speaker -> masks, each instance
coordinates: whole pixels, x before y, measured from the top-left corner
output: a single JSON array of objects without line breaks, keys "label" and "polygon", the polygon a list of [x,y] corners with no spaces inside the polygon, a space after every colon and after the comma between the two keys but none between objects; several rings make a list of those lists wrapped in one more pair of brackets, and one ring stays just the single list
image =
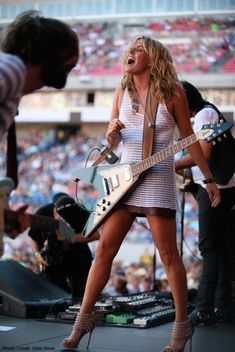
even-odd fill
[{"label": "speaker", "polygon": [[232,227],[232,230],[230,234],[229,243],[229,250],[230,268],[231,272],[232,288],[232,298],[233,308],[234,316],[235,314],[235,250],[234,252],[235,244],[235,235],[234,237],[235,231],[235,205],[234,205],[230,214],[230,219]]},{"label": "speaker", "polygon": [[17,262],[13,260],[0,260],[0,314],[25,318],[41,318],[48,314],[60,309],[64,310],[66,305],[66,300],[70,300],[70,294],[67,292],[48,282],[30,270],[21,265]]}]

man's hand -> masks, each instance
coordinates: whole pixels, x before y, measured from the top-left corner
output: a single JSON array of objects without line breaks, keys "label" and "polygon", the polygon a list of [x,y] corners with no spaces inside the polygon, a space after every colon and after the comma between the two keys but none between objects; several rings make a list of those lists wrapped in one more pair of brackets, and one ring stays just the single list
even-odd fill
[{"label": "man's hand", "polygon": [[84,237],[82,234],[82,233],[77,234],[76,238],[76,242],[81,243],[87,243],[95,241],[100,239],[100,235],[98,229],[92,236],[88,237]]},{"label": "man's hand", "polygon": [[34,256],[38,265],[40,269],[41,272],[43,268],[44,267],[48,266],[48,265],[47,261],[43,258],[40,252],[36,252],[35,251]]}]

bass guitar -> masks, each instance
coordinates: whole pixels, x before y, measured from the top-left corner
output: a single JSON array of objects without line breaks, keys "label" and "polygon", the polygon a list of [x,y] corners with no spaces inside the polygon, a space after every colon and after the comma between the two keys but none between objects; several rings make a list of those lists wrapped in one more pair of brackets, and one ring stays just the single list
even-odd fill
[{"label": "bass guitar", "polygon": [[[7,234],[12,228],[19,229],[20,225],[18,219],[20,212],[9,209],[9,198],[11,193],[14,188],[14,182],[11,178],[5,177],[7,178],[0,179],[0,255],[3,251],[2,234],[5,233]],[[62,217],[58,220],[45,216],[31,214],[27,213],[30,221],[30,227],[35,229],[39,229],[58,230],[58,240],[68,240],[71,242],[76,242],[76,234],[74,230]]]},{"label": "bass guitar", "polygon": [[187,137],[180,141],[139,162],[127,163],[121,163],[114,165],[104,165],[92,167],[76,169],[72,169],[72,173],[76,178],[76,180],[82,180],[90,184],[99,191],[99,198],[97,202],[89,216],[83,231],[83,235],[87,237],[91,236],[103,223],[112,209],[117,203],[135,183],[138,179],[141,173],[164,160],[170,157],[199,140],[200,139],[209,142],[215,141],[217,137],[221,135],[232,127],[232,124],[228,122],[212,124],[204,125],[200,131]]}]

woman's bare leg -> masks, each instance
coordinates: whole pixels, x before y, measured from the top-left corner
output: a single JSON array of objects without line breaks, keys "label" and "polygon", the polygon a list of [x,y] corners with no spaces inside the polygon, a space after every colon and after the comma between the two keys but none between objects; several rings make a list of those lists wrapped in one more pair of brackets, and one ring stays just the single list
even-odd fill
[{"label": "woman's bare leg", "polygon": [[126,234],[129,230],[135,218],[135,215],[129,213],[124,209],[117,209],[108,219],[103,226],[102,232],[99,244],[97,248],[95,260],[90,270],[87,281],[85,291],[81,308],[77,316],[71,333],[69,337],[64,339],[62,343],[63,347],[70,348],[77,348],[78,345],[82,337],[89,332],[89,336],[87,348],[88,348],[92,332],[94,328],[94,320],[92,314],[91,315],[94,306],[101,292],[105,286],[109,278],[113,259],[117,253]]},{"label": "woman's bare leg", "polygon": [[[168,281],[171,288],[172,293],[174,301],[176,314],[175,313],[175,318],[176,324],[180,322],[185,322],[187,319],[187,282],[185,269],[177,247],[176,240],[176,224],[175,219],[171,219],[167,218],[152,216],[148,216],[148,220],[153,234],[154,240],[159,251],[160,256],[167,275]],[[170,344],[171,348],[181,349],[184,345],[188,338],[186,332],[186,327],[185,330],[185,338],[177,339],[172,338]],[[181,330],[182,333],[182,327]],[[183,334],[184,337],[184,331]]]},{"label": "woman's bare leg", "polygon": [[152,216],[148,216],[148,220],[153,234],[154,240],[159,251],[160,256],[165,270],[167,275],[168,281],[171,288],[176,310],[176,321],[182,321],[186,320],[187,316],[187,283],[185,269],[177,247],[176,238],[176,224],[174,219]]},{"label": "woman's bare leg", "polygon": [[100,241],[96,251],[96,257],[94,263],[93,263],[89,273],[84,296],[82,304],[80,311],[81,314],[87,314],[91,313],[92,309],[98,298],[101,292],[105,286],[109,278],[111,270],[113,260],[116,255],[125,236],[129,230],[135,218],[135,215],[128,212],[124,209],[118,209],[110,216],[103,226]]}]

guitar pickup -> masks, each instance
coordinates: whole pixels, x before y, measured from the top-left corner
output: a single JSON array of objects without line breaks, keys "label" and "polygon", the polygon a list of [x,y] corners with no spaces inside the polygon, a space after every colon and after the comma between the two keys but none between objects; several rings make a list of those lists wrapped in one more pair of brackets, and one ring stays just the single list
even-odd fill
[{"label": "guitar pickup", "polygon": [[117,175],[113,175],[112,177],[111,175],[111,180],[110,181],[112,184],[112,189],[119,187],[119,183],[118,176]]},{"label": "guitar pickup", "polygon": [[124,170],[125,180],[128,181],[132,179],[132,177],[131,168],[129,167]]},{"label": "guitar pickup", "polygon": [[109,184],[107,178],[102,178],[103,187],[104,189],[105,195],[109,195],[111,192],[110,191]]}]

